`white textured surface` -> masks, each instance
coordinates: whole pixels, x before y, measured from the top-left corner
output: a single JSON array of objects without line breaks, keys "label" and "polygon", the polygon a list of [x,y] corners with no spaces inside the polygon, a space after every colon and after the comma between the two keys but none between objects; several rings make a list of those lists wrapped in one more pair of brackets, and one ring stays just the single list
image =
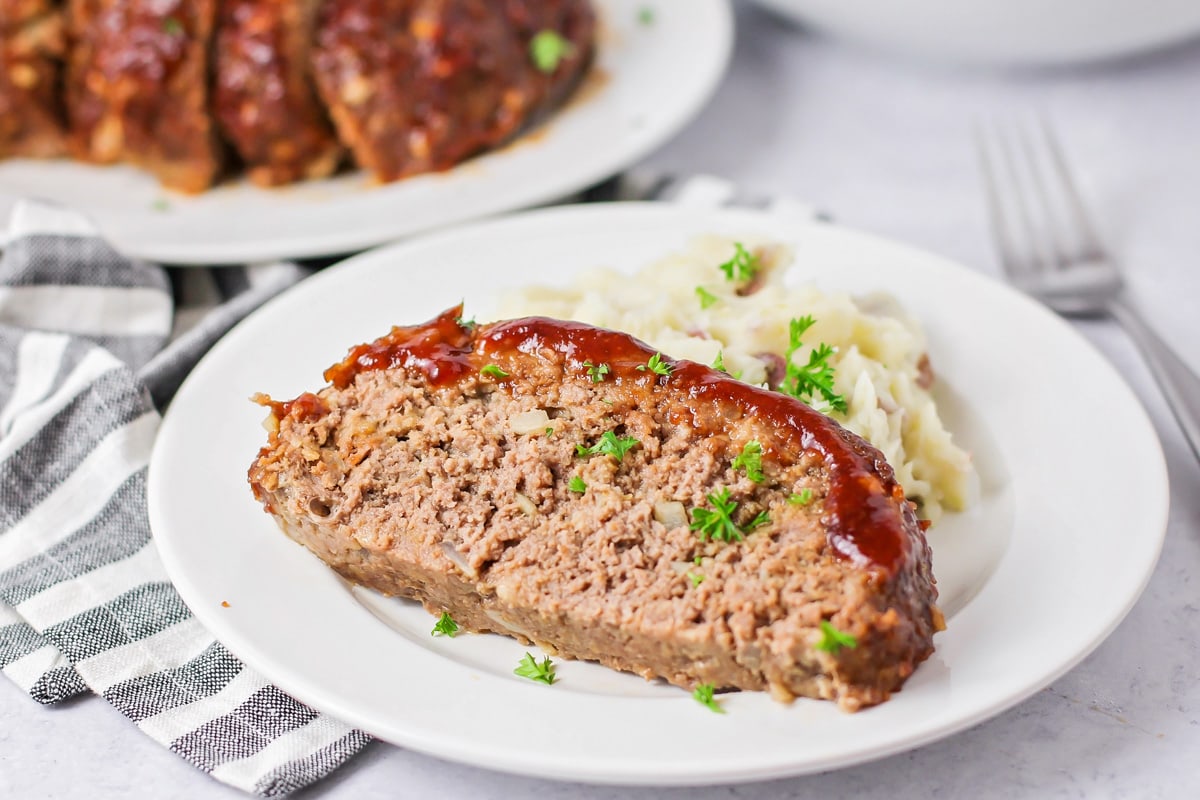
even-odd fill
[{"label": "white textured surface", "polygon": [[[1102,69],[1034,75],[957,74],[904,64],[805,36],[752,9],[743,9],[734,69],[713,103],[689,130],[650,159],[653,166],[684,172],[709,171],[735,179],[750,189],[792,192],[830,210],[842,222],[924,246],[987,272],[994,272],[968,134],[972,117],[1040,107],[1052,112],[1104,234],[1126,263],[1134,295],[1158,327],[1194,366],[1200,367],[1200,320],[1194,310],[1200,287],[1200,44]],[[1200,531],[1200,471],[1129,341],[1109,322],[1085,325],[1084,332],[1124,370],[1155,421],[1171,469],[1172,515],[1162,561],[1141,601],[1108,641],[1075,670],[1018,708],[950,740],[880,762],[819,776],[760,784],[679,790],[595,788],[517,778],[451,764],[376,744],[329,780],[301,794],[310,798],[526,797],[593,800],[825,798],[1169,798],[1190,796],[1195,787],[1200,736]],[[0,797],[111,799],[133,797],[237,798],[241,795],[206,778],[143,735],[98,697],[43,709],[0,679]],[[1097,500],[1119,488],[1105,485],[1100,465],[1074,463],[1047,443],[1047,457],[1061,457],[1065,469],[1097,470]],[[501,723],[523,736],[519,719]]]}]

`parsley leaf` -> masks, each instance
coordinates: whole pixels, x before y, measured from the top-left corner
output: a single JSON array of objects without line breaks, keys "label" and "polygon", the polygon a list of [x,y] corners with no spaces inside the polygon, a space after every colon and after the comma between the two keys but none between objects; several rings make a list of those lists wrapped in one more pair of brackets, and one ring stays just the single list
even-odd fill
[{"label": "parsley leaf", "polygon": [[499,379],[503,379],[509,377],[509,373],[505,371],[496,364],[489,364],[480,369],[480,374],[490,376]]},{"label": "parsley leaf", "polygon": [[844,647],[852,649],[857,647],[857,638],[850,634],[840,631],[827,620],[822,620],[820,625],[822,633],[822,640],[816,644],[816,648],[834,655]]},{"label": "parsley leaf", "polygon": [[444,612],[435,624],[431,632],[431,636],[445,636],[453,638],[459,630],[458,624],[452,619],[448,613]]},{"label": "parsley leaf", "polygon": [[671,364],[663,362],[661,354],[657,352],[651,356],[647,363],[637,367],[637,371],[650,371],[659,375],[670,375],[674,368]]},{"label": "parsley leaf", "polygon": [[798,493],[791,494],[787,499],[787,502],[796,505],[807,505],[812,502],[813,496],[812,490],[809,488],[804,488]]},{"label": "parsley leaf", "polygon": [[584,494],[588,488],[586,483],[580,476],[576,475],[571,478],[568,485],[569,490],[572,492]]},{"label": "parsley leaf", "polygon": [[639,24],[646,26],[652,25],[655,20],[655,15],[653,7],[643,6],[639,9],[637,17]]},{"label": "parsley leaf", "polygon": [[635,446],[641,443],[635,437],[618,437],[613,431],[606,431],[595,445],[588,447],[581,445],[576,445],[576,454],[581,457],[604,454],[612,456],[619,462],[623,460],[624,455]]},{"label": "parsley leaf", "polygon": [[723,357],[723,350],[719,350],[711,366],[714,369],[728,374]]},{"label": "parsley leaf", "polygon": [[720,705],[714,696],[715,688],[712,684],[699,684],[693,692],[692,696],[696,701],[705,706],[714,712],[724,714],[725,710]]},{"label": "parsley leaf", "polygon": [[819,395],[828,407],[843,413],[847,412],[847,403],[844,397],[833,390],[834,368],[828,363],[835,350],[823,342],[810,352],[808,364],[798,367],[793,360],[793,356],[802,347],[802,336],[816,322],[810,314],[800,318],[789,320],[789,344],[785,358],[786,368],[784,380],[779,387],[779,391],[810,403]]},{"label": "parsley leaf", "polygon": [[556,71],[561,61],[571,55],[575,48],[569,41],[556,31],[549,29],[538,31],[529,42],[529,51],[530,57],[536,68],[540,71],[548,74]]},{"label": "parsley leaf", "polygon": [[556,681],[555,668],[548,656],[539,664],[531,653],[527,652],[521,660],[518,666],[513,672],[518,676],[551,685]]},{"label": "parsley leaf", "polygon": [[552,438],[555,434],[555,428],[551,426],[545,428],[545,434],[547,438]]},{"label": "parsley leaf", "polygon": [[471,330],[475,328],[477,324],[473,317],[469,319],[460,316],[454,321],[461,327]]},{"label": "parsley leaf", "polygon": [[701,309],[707,309],[718,302],[719,298],[715,295],[705,289],[701,286],[696,286],[695,292],[699,299]]},{"label": "parsley leaf", "polygon": [[184,32],[183,26],[180,20],[174,17],[166,17],[162,23],[162,28],[165,33],[172,36],[181,36]]},{"label": "parsley leaf", "polygon": [[735,253],[729,260],[719,265],[719,269],[725,274],[727,281],[750,281],[762,267],[757,257],[745,249],[741,242],[734,242]]},{"label": "parsley leaf", "polygon": [[694,573],[688,572],[687,576],[690,580],[693,588],[697,587],[705,579],[705,575]]},{"label": "parsley leaf", "polygon": [[756,483],[761,483],[764,478],[762,470],[762,444],[756,440],[748,440],[739,454],[732,460],[731,468],[735,470],[742,469],[749,480]]},{"label": "parsley leaf", "polygon": [[599,383],[603,381],[605,375],[609,374],[610,368],[607,363],[603,363],[596,365],[589,361],[585,361],[583,366],[586,368],[588,375],[593,383]]},{"label": "parsley leaf", "polygon": [[743,530],[733,521],[732,516],[739,504],[730,499],[730,489],[724,488],[717,492],[708,494],[707,499],[714,509],[693,508],[690,529],[699,533],[701,540],[718,539],[728,542],[744,539],[744,535],[770,522],[767,512],[761,512]]},{"label": "parsley leaf", "polygon": [[170,210],[170,202],[165,198],[159,197],[152,202],[151,207],[154,211],[164,212]]}]

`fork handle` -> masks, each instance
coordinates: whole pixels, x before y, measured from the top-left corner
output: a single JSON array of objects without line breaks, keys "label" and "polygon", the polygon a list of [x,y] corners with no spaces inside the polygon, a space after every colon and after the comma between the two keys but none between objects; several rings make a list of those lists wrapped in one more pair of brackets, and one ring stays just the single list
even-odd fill
[{"label": "fork handle", "polygon": [[1165,343],[1130,305],[1122,299],[1118,298],[1111,301],[1108,307],[1109,312],[1123,327],[1141,351],[1182,430],[1196,458],[1200,460],[1200,377]]}]

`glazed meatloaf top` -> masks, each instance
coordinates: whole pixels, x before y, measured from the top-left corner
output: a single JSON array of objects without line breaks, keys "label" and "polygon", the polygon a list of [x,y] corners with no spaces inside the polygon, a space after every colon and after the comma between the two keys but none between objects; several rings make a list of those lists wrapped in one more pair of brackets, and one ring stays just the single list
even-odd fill
[{"label": "glazed meatloaf top", "polygon": [[[503,632],[565,656],[590,659],[688,687],[698,683],[835,699],[848,710],[883,701],[928,656],[941,621],[924,533],[884,457],[868,443],[792,397],[741,382],[701,364],[664,357],[630,336],[577,323],[532,317],[480,326],[461,322],[454,308],[428,324],[402,329],[357,348],[324,375],[331,385],[286,403],[270,401],[273,432],[249,473],[254,492],[288,532],[353,581],[423,601],[431,611],[447,610],[469,629]],[[842,631],[855,647],[822,644],[828,630]]]}]

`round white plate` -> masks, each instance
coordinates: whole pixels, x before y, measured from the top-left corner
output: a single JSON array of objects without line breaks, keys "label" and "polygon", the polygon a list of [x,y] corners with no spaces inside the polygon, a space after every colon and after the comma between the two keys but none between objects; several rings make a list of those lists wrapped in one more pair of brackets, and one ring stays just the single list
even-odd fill
[{"label": "round white plate", "polygon": [[[261,189],[239,179],[193,197],[164,192],[151,175],[127,166],[100,167],[67,161],[0,161],[0,242],[11,205],[20,197],[38,197],[58,202],[89,214],[117,247],[128,254],[166,263],[217,264],[347,253],[446,224],[553,200],[584,188],[632,164],[673,135],[696,114],[716,88],[730,57],[733,25],[728,0],[593,0],[600,18],[597,63],[572,100],[539,127],[502,149],[473,159],[446,172],[421,176],[377,186],[361,171],[275,189]],[[653,15],[643,21],[643,8]]]},{"label": "round white plate", "polygon": [[[357,257],[307,281],[264,307],[227,335],[190,375],[166,415],[149,470],[149,509],[154,534],[170,575],[193,612],[235,653],[296,697],[388,741],[453,760],[535,776],[630,784],[697,784],[807,773],[868,760],[930,742],[987,718],[1027,697],[1079,662],[1116,626],[1138,597],[1158,556],[1167,519],[1167,479],[1158,439],[1135,397],[1105,360],[1058,318],[1014,291],[928,253],[837,227],[784,221],[760,212],[687,210],[666,204],[561,207],[482,223]],[[511,675],[525,648],[498,635],[431,638],[432,617],[415,605],[352,589],[304,549],[288,540],[250,494],[245,472],[265,438],[262,409],[246,399],[258,390],[283,398],[320,386],[322,370],[355,344],[386,332],[392,324],[421,322],[462,299],[482,322],[497,291],[517,284],[566,282],[579,270],[602,264],[633,271],[706,232],[773,237],[794,247],[797,261],[788,279],[824,287],[892,291],[927,330],[932,361],[942,381],[940,400],[955,436],[972,450],[982,479],[981,499],[969,512],[948,516],[930,532],[948,629],[936,637],[936,652],[890,702],[852,716],[827,703],[803,700],[786,707],[754,691],[723,696],[726,715],[711,714],[684,691],[586,663],[559,662],[559,682],[549,688]]]}]

